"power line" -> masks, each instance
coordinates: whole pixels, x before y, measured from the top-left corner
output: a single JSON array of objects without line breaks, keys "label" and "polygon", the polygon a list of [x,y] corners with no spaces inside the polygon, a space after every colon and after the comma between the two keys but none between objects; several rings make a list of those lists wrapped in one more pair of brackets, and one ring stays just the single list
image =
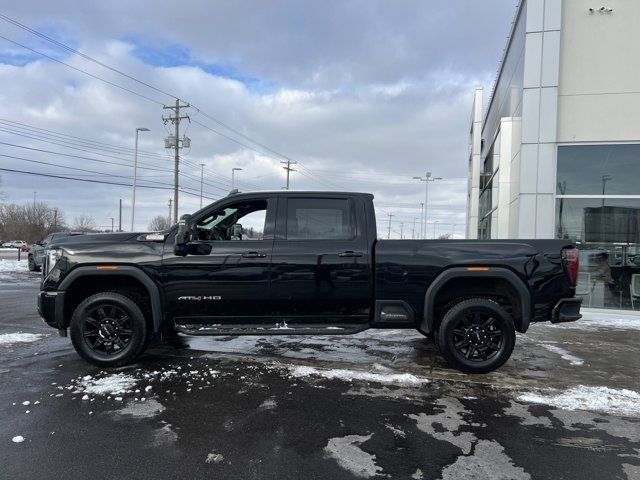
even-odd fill
[{"label": "power line", "polygon": [[157,104],[163,105],[163,103],[132,90],[100,77],[73,66],[55,58],[10,39],[4,36],[0,35],[0,38],[13,44],[21,47],[34,53],[42,56],[57,63],[61,64],[78,72],[103,82],[117,88],[135,95]]},{"label": "power line", "polygon": [[177,100],[177,97],[158,88],[112,67],[71,47],[25,25],[3,14],[0,14],[0,18],[14,25],[31,33],[56,45],[68,51],[121,75],[147,87]]}]

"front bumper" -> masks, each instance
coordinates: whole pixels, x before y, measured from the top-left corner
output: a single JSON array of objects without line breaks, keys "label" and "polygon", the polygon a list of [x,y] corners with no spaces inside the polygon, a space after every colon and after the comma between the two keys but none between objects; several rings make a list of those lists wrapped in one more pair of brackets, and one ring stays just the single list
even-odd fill
[{"label": "front bumper", "polygon": [[40,291],[38,295],[38,311],[42,319],[49,325],[60,330],[66,329],[64,319],[64,310],[65,292],[59,291]]},{"label": "front bumper", "polygon": [[581,318],[580,307],[582,302],[582,298],[566,298],[560,300],[556,305],[552,311],[551,322],[554,323],[559,323],[575,321]]}]

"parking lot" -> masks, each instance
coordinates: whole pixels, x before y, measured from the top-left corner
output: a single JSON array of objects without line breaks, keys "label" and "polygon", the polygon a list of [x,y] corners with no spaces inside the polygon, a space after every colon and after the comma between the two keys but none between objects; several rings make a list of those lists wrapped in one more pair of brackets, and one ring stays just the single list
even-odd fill
[{"label": "parking lot", "polygon": [[559,326],[537,325],[519,337],[513,357],[501,370],[488,375],[469,376],[450,370],[435,353],[432,344],[415,331],[370,331],[351,336],[298,337],[183,337],[152,347],[136,365],[107,372],[83,362],[73,351],[69,339],[59,337],[39,319],[34,305],[39,276],[21,271],[0,273],[0,421],[2,478],[320,478],[529,479],[640,478],[640,383],[638,351],[640,340],[640,316],[589,311],[581,322]]}]

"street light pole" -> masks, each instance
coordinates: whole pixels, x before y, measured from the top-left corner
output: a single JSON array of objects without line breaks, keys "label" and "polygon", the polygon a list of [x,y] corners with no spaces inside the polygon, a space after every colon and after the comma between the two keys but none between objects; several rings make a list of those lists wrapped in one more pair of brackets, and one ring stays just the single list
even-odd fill
[{"label": "street light pole", "polygon": [[243,170],[242,168],[234,167],[233,169],[232,167],[231,185],[231,190],[234,190],[235,186],[235,172]]},{"label": "street light pole", "polygon": [[139,132],[144,131],[151,131],[147,128],[143,127],[138,127],[140,128],[136,128],[134,158],[134,165],[132,195],[132,202],[131,225],[131,231],[134,232],[135,207],[136,193],[137,171],[138,144]]},{"label": "street light pole", "polygon": [[423,238],[426,239],[427,233],[428,205],[428,189],[429,183],[438,180],[442,180],[442,177],[432,177],[432,172],[428,171],[424,177],[416,176],[412,178],[425,183],[425,196],[424,211],[423,216],[424,214],[424,219]]}]

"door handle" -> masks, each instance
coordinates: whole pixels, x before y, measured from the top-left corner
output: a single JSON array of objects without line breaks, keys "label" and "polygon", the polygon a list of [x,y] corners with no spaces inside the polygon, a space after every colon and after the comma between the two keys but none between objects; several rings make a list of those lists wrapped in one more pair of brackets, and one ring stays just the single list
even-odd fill
[{"label": "door handle", "polygon": [[253,252],[248,252],[241,254],[241,257],[246,258],[263,258],[267,256],[265,255],[267,254],[263,253],[252,251]]},{"label": "door handle", "polygon": [[345,251],[338,254],[339,257],[362,257],[363,255],[363,253],[362,252],[350,251]]}]

